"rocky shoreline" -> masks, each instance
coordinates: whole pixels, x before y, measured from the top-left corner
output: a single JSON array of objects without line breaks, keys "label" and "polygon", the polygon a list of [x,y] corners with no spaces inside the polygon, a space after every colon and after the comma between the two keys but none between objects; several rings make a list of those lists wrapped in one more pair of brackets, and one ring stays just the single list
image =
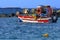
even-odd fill
[{"label": "rocky shoreline", "polygon": [[13,17],[17,15],[14,14],[0,14],[0,17]]}]

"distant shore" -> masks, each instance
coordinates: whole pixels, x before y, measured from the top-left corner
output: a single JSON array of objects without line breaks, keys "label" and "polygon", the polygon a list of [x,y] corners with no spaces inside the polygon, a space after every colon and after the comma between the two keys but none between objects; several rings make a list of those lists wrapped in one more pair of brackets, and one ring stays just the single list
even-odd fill
[{"label": "distant shore", "polygon": [[[0,14],[0,18],[3,17],[17,17],[15,12],[13,15],[13,13],[9,14],[2,14],[4,13]],[[57,16],[60,17],[60,13],[57,13]],[[24,15],[23,13],[22,15]]]},{"label": "distant shore", "polygon": [[[0,17],[16,17],[16,13],[17,11],[21,12],[21,15],[23,13],[23,9],[26,9],[24,8],[0,8]],[[31,10],[35,8],[26,8],[31,11]],[[57,13],[58,17],[60,17],[60,12]],[[56,11],[60,9],[55,8],[54,10],[56,10]],[[30,14],[30,13],[29,12],[29,14]],[[32,13],[31,12],[31,14],[32,14]]]}]

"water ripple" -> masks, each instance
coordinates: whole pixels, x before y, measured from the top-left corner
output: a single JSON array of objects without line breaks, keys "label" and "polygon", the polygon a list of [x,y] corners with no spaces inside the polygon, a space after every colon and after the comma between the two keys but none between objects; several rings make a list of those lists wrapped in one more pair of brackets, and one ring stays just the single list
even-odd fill
[{"label": "water ripple", "polygon": [[[59,22],[60,18],[57,23],[47,23],[49,24],[45,23],[47,24],[43,23],[44,24],[40,23],[41,24],[37,23],[21,23],[17,21],[19,19],[15,17],[11,17],[13,18],[0,18],[0,39],[14,39],[27,40],[59,40],[60,38],[60,20]],[[49,36],[50,37],[46,38],[41,35],[46,33],[50,34],[49,35]]]}]

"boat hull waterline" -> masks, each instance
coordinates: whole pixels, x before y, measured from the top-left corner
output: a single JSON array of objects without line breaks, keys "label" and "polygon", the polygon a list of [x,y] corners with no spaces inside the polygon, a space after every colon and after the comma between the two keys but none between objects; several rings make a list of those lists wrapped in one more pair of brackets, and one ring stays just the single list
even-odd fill
[{"label": "boat hull waterline", "polygon": [[48,21],[52,18],[48,17],[50,18],[38,18],[36,21],[33,16],[18,16],[19,21],[21,22],[25,22],[36,23],[49,23],[51,21]]}]

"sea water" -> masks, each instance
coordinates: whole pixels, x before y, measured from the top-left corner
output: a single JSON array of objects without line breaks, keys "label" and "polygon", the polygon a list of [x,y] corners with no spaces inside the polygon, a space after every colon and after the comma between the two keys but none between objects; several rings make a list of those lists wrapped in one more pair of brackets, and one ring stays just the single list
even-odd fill
[{"label": "sea water", "polygon": [[[58,23],[42,23],[44,24],[40,23],[28,23],[18,22],[18,18],[16,17],[12,17],[8,18],[0,18],[0,39],[5,39],[10,40],[8,39],[17,40],[60,40],[60,17],[57,22]],[[47,32],[49,36],[47,38],[42,36],[44,34],[46,34]]]}]

